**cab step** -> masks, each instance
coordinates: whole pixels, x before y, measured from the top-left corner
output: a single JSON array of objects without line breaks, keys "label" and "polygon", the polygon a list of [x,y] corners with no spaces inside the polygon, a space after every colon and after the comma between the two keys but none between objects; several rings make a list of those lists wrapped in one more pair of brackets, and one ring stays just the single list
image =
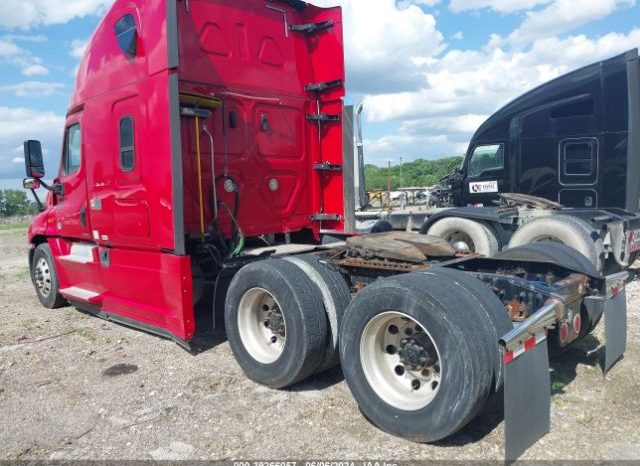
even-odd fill
[{"label": "cab step", "polygon": [[89,303],[96,303],[101,302],[102,294],[89,290],[77,287],[69,287],[69,288],[60,289],[60,293],[68,299],[75,300],[80,300]]}]

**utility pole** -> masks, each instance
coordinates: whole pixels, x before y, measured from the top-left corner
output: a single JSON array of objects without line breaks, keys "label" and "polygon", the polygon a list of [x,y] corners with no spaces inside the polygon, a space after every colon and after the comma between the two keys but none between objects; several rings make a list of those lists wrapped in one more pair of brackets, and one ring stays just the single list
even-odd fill
[{"label": "utility pole", "polygon": [[391,194],[392,182],[391,171],[392,163],[390,159],[388,162],[388,171],[387,175],[388,189],[387,195],[388,193],[388,212],[389,216],[391,215],[392,211],[392,198]]},{"label": "utility pole", "polygon": [[404,187],[403,176],[403,159],[404,158],[400,157],[400,188],[402,188]]}]

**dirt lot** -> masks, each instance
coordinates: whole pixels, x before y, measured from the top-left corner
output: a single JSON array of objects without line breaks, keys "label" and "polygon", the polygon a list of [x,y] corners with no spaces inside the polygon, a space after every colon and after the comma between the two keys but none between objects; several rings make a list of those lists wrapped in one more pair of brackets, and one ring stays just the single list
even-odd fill
[{"label": "dirt lot", "polygon": [[[391,437],[369,424],[360,413],[338,369],[286,391],[272,391],[245,379],[222,335],[214,334],[198,341],[204,351],[194,357],[171,342],[92,317],[71,308],[49,311],[40,306],[30,285],[26,264],[25,231],[16,228],[0,232],[0,459],[347,459],[412,460],[435,459],[501,459],[503,444],[503,421],[496,410],[483,414],[457,435],[437,445],[416,444]],[[634,283],[628,291],[629,315],[629,339],[627,353],[603,381],[598,364],[603,355],[599,349],[603,328],[553,365],[552,432],[525,454],[526,459],[640,459],[640,287]]]}]

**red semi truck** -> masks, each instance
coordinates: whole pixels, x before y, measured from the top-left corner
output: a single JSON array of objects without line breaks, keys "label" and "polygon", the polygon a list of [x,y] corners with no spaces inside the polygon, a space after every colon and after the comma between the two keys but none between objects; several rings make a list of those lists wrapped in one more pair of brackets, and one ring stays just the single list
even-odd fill
[{"label": "red semi truck", "polygon": [[430,442],[450,436],[469,422],[504,386],[507,458],[516,458],[549,429],[549,380],[547,342],[563,348],[586,336],[605,315],[607,338],[606,368],[624,353],[626,329],[625,285],[634,275],[628,271],[604,277],[582,254],[557,243],[539,243],[505,251],[490,259],[456,251],[444,240],[415,233],[392,232],[357,236],[353,232],[353,162],[352,111],[343,108],[344,70],[341,9],[322,9],[298,0],[116,0],[95,32],[80,65],[75,91],[67,114],[60,170],[51,185],[46,184],[40,142],[26,141],[27,189],[45,188],[50,192],[29,229],[31,276],[40,302],[49,309],[69,304],[101,317],[168,337],[187,348],[196,331],[223,324],[236,360],[250,379],[273,388],[283,388],[341,363],[346,380],[363,413],[380,428],[413,441]]}]

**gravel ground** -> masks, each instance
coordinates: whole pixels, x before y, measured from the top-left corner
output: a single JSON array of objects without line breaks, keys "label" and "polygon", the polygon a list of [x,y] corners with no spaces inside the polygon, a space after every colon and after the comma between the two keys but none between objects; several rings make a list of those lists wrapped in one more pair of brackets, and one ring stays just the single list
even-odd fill
[{"label": "gravel ground", "polygon": [[[416,444],[387,435],[368,423],[358,410],[339,369],[316,377],[289,390],[277,391],[265,388],[245,379],[222,335],[213,333],[198,341],[203,351],[195,357],[167,340],[91,317],[70,307],[52,311],[41,308],[31,286],[26,265],[25,231],[0,231],[0,459],[236,459],[433,460],[502,459],[504,426],[499,409],[488,410],[452,438],[435,445]],[[593,460],[640,459],[640,287],[634,283],[628,288],[629,335],[626,355],[603,380],[599,366],[602,357],[603,328],[552,363],[552,430],[522,457],[526,459],[586,459]]]}]

